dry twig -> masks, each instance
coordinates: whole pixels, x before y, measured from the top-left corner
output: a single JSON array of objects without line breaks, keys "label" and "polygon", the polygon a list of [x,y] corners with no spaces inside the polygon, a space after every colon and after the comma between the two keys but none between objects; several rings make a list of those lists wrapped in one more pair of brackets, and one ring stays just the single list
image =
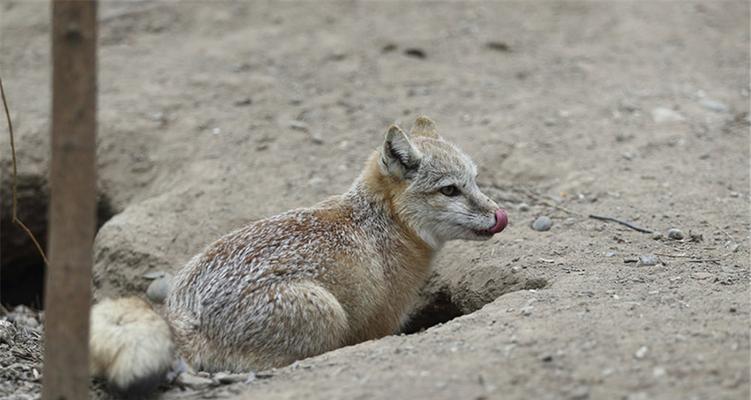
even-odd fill
[{"label": "dry twig", "polygon": [[10,142],[12,157],[12,222],[21,228],[28,236],[31,239],[44,261],[45,265],[48,265],[48,260],[40,244],[31,231],[17,216],[17,174],[16,157],[14,141],[14,136],[12,124],[1,78],[0,79],[0,97],[1,95],[8,126],[10,137]]},{"label": "dry twig", "polygon": [[653,233],[653,231],[648,229],[638,227],[632,224],[615,218],[590,214],[588,218],[604,221],[614,222],[622,225],[642,233]]}]

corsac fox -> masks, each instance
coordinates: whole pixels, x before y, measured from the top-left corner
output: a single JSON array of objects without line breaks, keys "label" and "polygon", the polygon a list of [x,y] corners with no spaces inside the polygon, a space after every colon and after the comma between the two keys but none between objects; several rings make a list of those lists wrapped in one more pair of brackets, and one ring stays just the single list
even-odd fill
[{"label": "corsac fox", "polygon": [[506,212],[480,191],[476,183],[477,167],[466,154],[439,136],[431,119],[418,117],[409,135],[396,126],[389,127],[382,147],[373,153],[348,191],[309,208],[298,209],[254,222],[217,240],[189,261],[173,279],[166,307],[166,322],[145,301],[133,298],[103,301],[92,309],[91,356],[92,374],[106,378],[115,389],[125,394],[152,390],[178,356],[194,368],[209,371],[249,371],[278,367],[337,348],[396,333],[428,274],[432,259],[445,242],[453,239],[485,240],[504,229],[509,221]]}]

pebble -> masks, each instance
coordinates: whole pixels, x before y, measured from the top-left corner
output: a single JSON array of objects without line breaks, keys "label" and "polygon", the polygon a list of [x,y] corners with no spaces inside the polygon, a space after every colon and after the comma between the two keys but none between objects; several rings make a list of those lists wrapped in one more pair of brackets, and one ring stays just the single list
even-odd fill
[{"label": "pebble", "polygon": [[685,237],[684,233],[680,230],[675,228],[672,228],[668,230],[667,234],[668,238],[675,240],[681,240]]},{"label": "pebble", "polygon": [[646,346],[642,346],[634,353],[635,358],[639,359],[643,359],[646,355],[648,351],[648,349]]},{"label": "pebble", "polygon": [[617,253],[612,251],[605,253],[606,258],[607,257],[614,257]]},{"label": "pebble", "polygon": [[508,52],[511,50],[509,45],[505,42],[501,41],[491,41],[486,43],[486,47],[493,50],[504,52]]},{"label": "pebble", "polygon": [[184,386],[189,388],[195,390],[203,389],[213,385],[214,381],[211,379],[202,377],[185,372],[179,374],[176,381],[178,385]]},{"label": "pebble", "polygon": [[532,314],[533,306],[525,306],[520,309],[520,313],[525,316],[528,316]]},{"label": "pebble", "polygon": [[420,59],[423,59],[427,58],[427,54],[422,49],[416,48],[409,48],[404,50],[404,54],[408,56]]},{"label": "pebble", "polygon": [[660,232],[653,232],[651,236],[652,239],[655,240],[661,240],[663,236],[664,235]]},{"label": "pebble", "polygon": [[552,227],[553,223],[551,219],[549,217],[545,216],[539,216],[532,224],[532,229],[533,229],[537,231],[547,231]]},{"label": "pebble", "polygon": [[392,43],[389,43],[385,45],[381,48],[381,50],[384,54],[385,53],[391,52],[397,50],[398,46],[397,45]]},{"label": "pebble", "polygon": [[729,110],[728,106],[716,100],[705,98],[700,101],[701,106],[709,110],[720,113],[726,112]]},{"label": "pebble", "polygon": [[289,122],[289,124],[290,128],[301,131],[307,132],[309,128],[307,124],[301,121],[297,120],[293,120]]},{"label": "pebble", "polygon": [[163,303],[167,296],[168,296],[171,284],[171,276],[165,276],[155,280],[151,283],[147,289],[146,294],[147,298],[151,301],[159,304]]},{"label": "pebble", "polygon": [[691,275],[695,279],[699,280],[703,280],[711,278],[713,276],[711,273],[705,272],[697,272]]},{"label": "pebble", "polygon": [[530,206],[528,204],[524,203],[519,203],[517,206],[517,210],[523,212],[529,211],[530,210]]},{"label": "pebble", "polygon": [[652,110],[652,117],[655,123],[680,122],[685,120],[685,117],[679,113],[671,109],[662,107],[659,107]]},{"label": "pebble", "polygon": [[585,400],[590,398],[590,389],[585,386],[581,386],[572,391],[572,392],[569,398],[571,400]]},{"label": "pebble", "polygon": [[250,97],[246,97],[235,101],[233,104],[236,106],[243,106],[250,105],[252,104],[252,100]]},{"label": "pebble", "polygon": [[151,272],[144,273],[142,276],[143,278],[151,280],[157,279],[163,277],[166,273],[163,271],[149,271]]},{"label": "pebble", "polygon": [[656,255],[642,255],[640,256],[639,257],[638,266],[653,266],[658,264],[659,260]]}]

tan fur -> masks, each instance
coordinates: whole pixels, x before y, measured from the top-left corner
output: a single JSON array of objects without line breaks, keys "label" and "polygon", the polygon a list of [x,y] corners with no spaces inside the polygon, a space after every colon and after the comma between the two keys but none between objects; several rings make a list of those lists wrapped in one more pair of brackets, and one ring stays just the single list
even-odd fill
[{"label": "tan fur", "polygon": [[[167,304],[167,319],[173,331],[179,354],[196,369],[245,371],[277,367],[343,346],[396,333],[429,273],[432,260],[445,241],[456,239],[484,240],[493,235],[488,230],[496,225],[498,206],[478,190],[475,180],[476,168],[469,157],[439,136],[434,123],[425,117],[419,117],[410,136],[394,125],[388,129],[382,150],[374,152],[348,192],[328,199],[311,208],[295,210],[255,222],[219,239],[190,261],[175,277]],[[450,196],[443,192],[447,185],[457,190]]]},{"label": "tan fur", "polygon": [[91,313],[90,352],[90,371],[92,376],[104,378],[119,391],[128,392],[131,386],[155,375],[163,375],[169,368],[173,360],[173,347],[169,326],[146,302],[136,298],[123,298],[115,300],[104,300],[93,307]]}]

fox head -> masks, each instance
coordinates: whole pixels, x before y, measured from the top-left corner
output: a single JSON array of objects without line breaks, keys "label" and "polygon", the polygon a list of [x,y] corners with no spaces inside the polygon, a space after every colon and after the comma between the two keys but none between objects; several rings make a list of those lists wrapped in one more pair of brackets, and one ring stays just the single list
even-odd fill
[{"label": "fox head", "polygon": [[474,240],[486,240],[506,227],[508,220],[506,212],[480,190],[476,184],[477,168],[469,156],[439,136],[434,123],[426,117],[420,116],[416,121],[409,135],[394,125],[389,128],[379,155],[379,173],[397,189],[390,192],[393,211],[427,243],[434,248],[440,247],[444,242],[457,239]]}]

